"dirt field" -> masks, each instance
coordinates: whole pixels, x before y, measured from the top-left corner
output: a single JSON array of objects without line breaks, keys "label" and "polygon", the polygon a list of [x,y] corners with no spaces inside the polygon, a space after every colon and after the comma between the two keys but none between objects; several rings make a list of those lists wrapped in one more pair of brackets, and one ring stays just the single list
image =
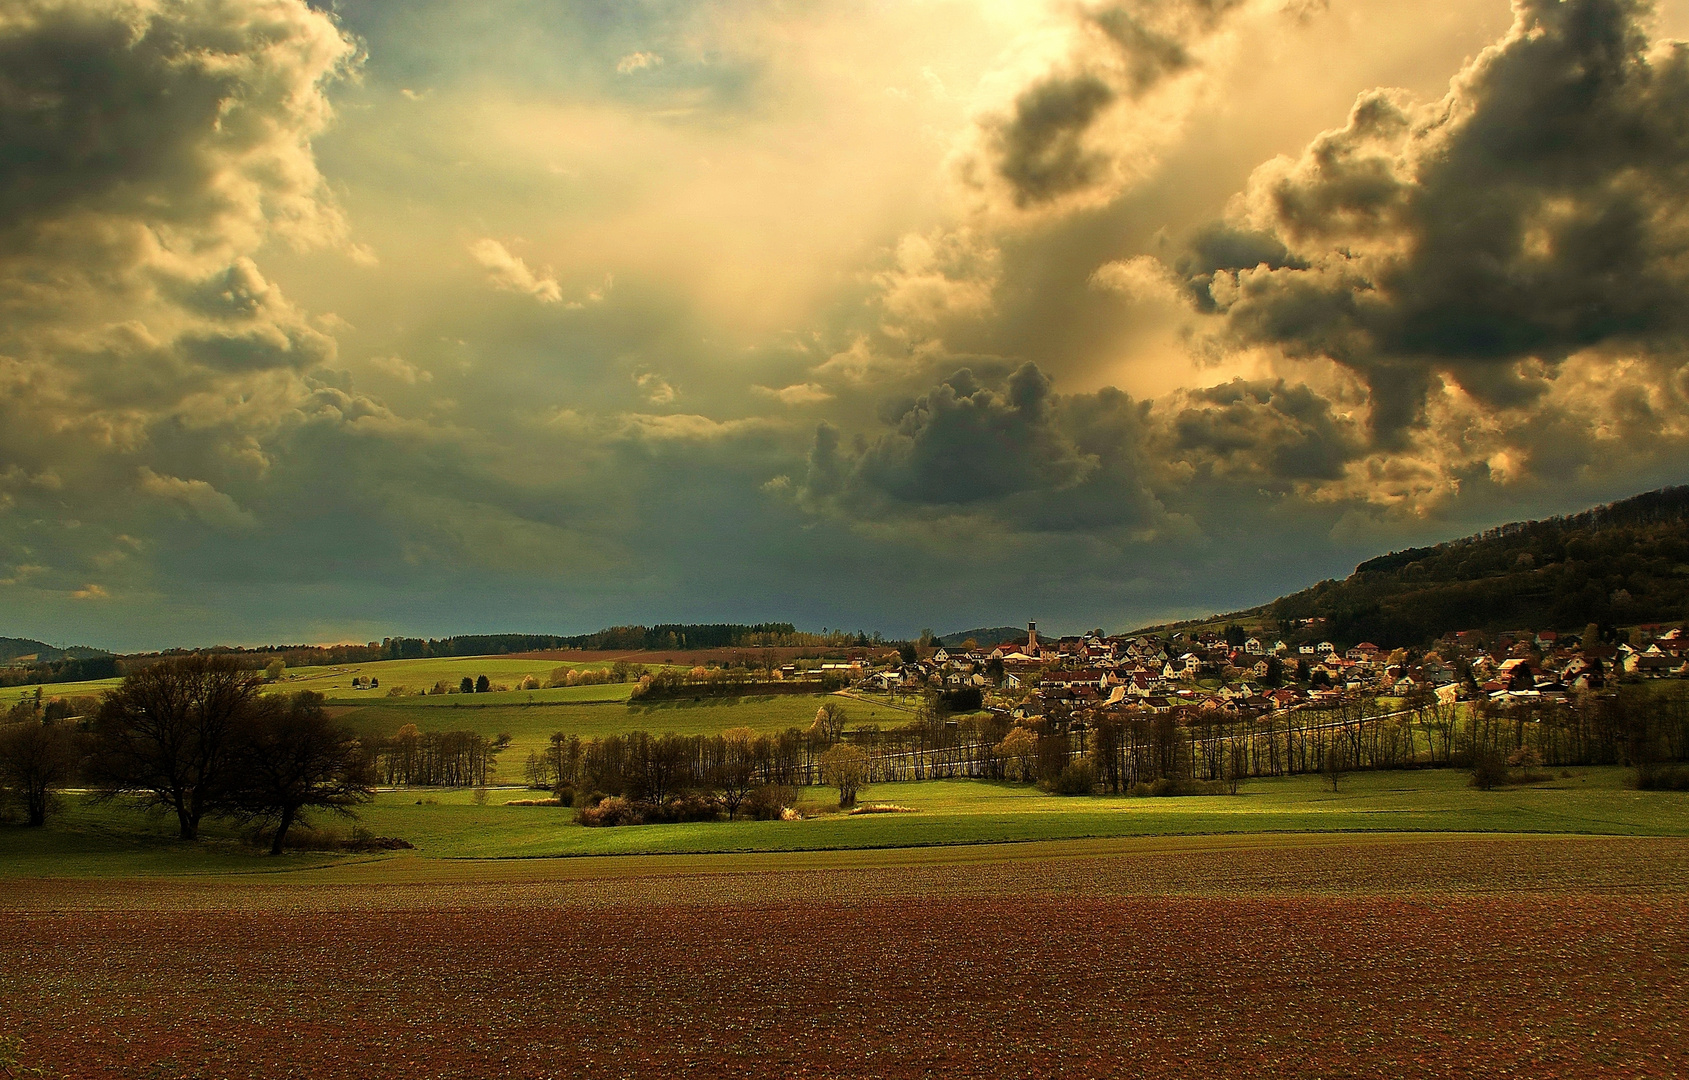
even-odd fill
[{"label": "dirt field", "polygon": [[821,853],[783,857],[715,856],[454,864],[441,870],[398,861],[237,880],[13,883],[0,898],[0,1029],[24,1036],[27,1059],[68,1077],[992,1076],[1680,1076],[1689,1070],[1689,843],[1680,839],[1262,838],[1048,843],[946,852]]}]

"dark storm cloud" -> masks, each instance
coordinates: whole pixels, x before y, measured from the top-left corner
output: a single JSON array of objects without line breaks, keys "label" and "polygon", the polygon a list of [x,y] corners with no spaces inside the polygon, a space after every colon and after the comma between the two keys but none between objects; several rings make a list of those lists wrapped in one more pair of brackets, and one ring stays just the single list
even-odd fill
[{"label": "dark storm cloud", "polygon": [[[1670,354],[1679,351],[1689,309],[1689,222],[1682,195],[1689,187],[1689,52],[1680,43],[1651,44],[1643,28],[1651,8],[1638,0],[1521,0],[1512,33],[1468,65],[1442,103],[1415,109],[1384,90],[1361,95],[1345,127],[1316,139],[1296,162],[1265,165],[1251,182],[1247,220],[1208,234],[1179,266],[1198,290],[1209,270],[1208,301],[1225,310],[1231,331],[1243,341],[1274,343],[1297,355],[1330,357],[1364,377],[1373,395],[1375,434],[1387,444],[1421,418],[1426,392],[1440,372],[1494,407],[1526,405],[1545,385],[1520,376],[1516,364],[1529,357],[1551,366],[1592,345]],[[1217,237],[1243,245],[1228,257]]]},{"label": "dark storm cloud", "polygon": [[[315,165],[309,143],[331,117],[323,85],[348,70],[356,50],[329,19],[292,0],[233,0],[217,4],[16,0],[0,19],[0,389],[0,458],[40,481],[14,486],[0,501],[0,564],[37,566],[28,583],[41,597],[122,594],[119,584],[157,530],[175,535],[179,522],[247,529],[259,520],[249,511],[284,427],[345,414],[321,407],[306,373],[334,357],[335,345],[265,277],[251,257],[270,239],[348,250],[344,224]],[[96,575],[112,588],[82,588]]]},{"label": "dark storm cloud", "polygon": [[1170,417],[1172,444],[1180,457],[1203,464],[1205,473],[1249,476],[1274,481],[1330,481],[1340,479],[1348,462],[1361,455],[1363,447],[1351,425],[1335,414],[1331,402],[1304,385],[1287,385],[1283,380],[1237,381],[1185,393],[1184,401]]},{"label": "dark storm cloud", "polygon": [[1190,300],[1201,311],[1211,313],[1217,309],[1210,287],[1215,272],[1224,269],[1251,268],[1264,265],[1271,269],[1291,268],[1307,270],[1308,264],[1294,257],[1282,241],[1272,234],[1235,226],[1224,222],[1215,222],[1201,228],[1191,239],[1186,250],[1177,257],[1173,267],[1185,281]]},{"label": "dark storm cloud", "polygon": [[1108,111],[1120,103],[1135,101],[1196,64],[1190,44],[1215,31],[1224,15],[1241,4],[1241,0],[1184,0],[1170,3],[1109,4],[1081,11],[1084,44],[1070,60],[1070,67],[1036,79],[1017,96],[1011,114],[991,124],[990,141],[995,171],[1007,184],[1014,205],[1023,210],[1104,184],[1115,171],[1114,150],[1093,144],[1091,136]]},{"label": "dark storm cloud", "polygon": [[937,512],[972,514],[1015,530],[1062,531],[1151,523],[1159,509],[1141,480],[1145,409],[1118,390],[1068,397],[1053,395],[1049,378],[1035,364],[1025,363],[1003,377],[985,380],[966,367],[883,419],[893,429],[846,447],[831,424],[819,427],[809,458],[804,494],[813,506],[829,499],[891,518]]},{"label": "dark storm cloud", "polygon": [[1001,157],[996,168],[1010,186],[1015,204],[1020,207],[1046,202],[1093,184],[1109,169],[1109,155],[1087,147],[1084,137],[1103,109],[1114,101],[1117,93],[1097,75],[1085,74],[1051,78],[1031,86],[1016,100],[1013,118],[997,130],[995,148]]}]

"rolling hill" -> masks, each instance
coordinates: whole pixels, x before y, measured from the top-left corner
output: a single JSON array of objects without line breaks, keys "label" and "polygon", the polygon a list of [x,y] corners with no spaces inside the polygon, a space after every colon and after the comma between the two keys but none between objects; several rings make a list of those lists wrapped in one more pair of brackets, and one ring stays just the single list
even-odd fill
[{"label": "rolling hill", "polygon": [[[1318,637],[1346,646],[1366,639],[1385,647],[1425,645],[1449,631],[1522,629],[1582,631],[1591,622],[1606,628],[1689,619],[1689,486],[1660,489],[1568,516],[1510,524],[1437,545],[1396,551],[1363,562],[1343,581],[1328,580],[1265,605],[1203,622],[1230,621],[1263,627],[1295,639]],[[1194,622],[1151,629],[1173,629],[1200,624]]]},{"label": "rolling hill", "polygon": [[67,660],[86,660],[112,655],[104,651],[82,646],[58,648],[37,640],[0,637],[0,665],[11,665],[20,661],[42,663]]}]

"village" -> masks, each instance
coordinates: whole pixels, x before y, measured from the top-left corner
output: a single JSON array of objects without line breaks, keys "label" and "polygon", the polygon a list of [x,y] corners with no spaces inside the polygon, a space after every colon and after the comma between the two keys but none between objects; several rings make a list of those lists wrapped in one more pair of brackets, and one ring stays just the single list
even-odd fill
[{"label": "village", "polygon": [[1529,701],[1544,704],[1601,689],[1621,679],[1689,678],[1689,635],[1679,626],[1644,626],[1632,632],[1630,640],[1613,644],[1550,631],[1452,632],[1430,650],[1386,649],[1364,641],[1345,649],[1318,638],[1320,620],[1308,620],[1283,637],[1250,634],[1239,627],[1160,635],[1108,636],[1096,632],[1045,640],[1031,622],[1024,640],[934,648],[912,659],[894,652],[822,663],[820,676],[848,677],[855,690],[896,696],[936,690],[954,701],[971,703],[975,691],[981,706],[1021,719],[1043,716],[1055,720],[1080,713],[1245,719],[1300,708],[1326,708],[1348,698],[1371,697],[1446,704],[1483,698],[1501,704]]}]

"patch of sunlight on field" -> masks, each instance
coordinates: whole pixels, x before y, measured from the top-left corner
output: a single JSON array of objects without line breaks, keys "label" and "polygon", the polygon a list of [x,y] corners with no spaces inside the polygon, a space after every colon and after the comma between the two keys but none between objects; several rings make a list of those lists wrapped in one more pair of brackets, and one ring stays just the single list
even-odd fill
[{"label": "patch of sunlight on field", "polygon": [[9,707],[28,697],[33,698],[40,689],[43,702],[56,697],[96,696],[119,685],[122,679],[112,679],[6,687],[0,689],[0,706]]},{"label": "patch of sunlight on field", "polygon": [[[1320,776],[1252,781],[1238,795],[1170,798],[1047,795],[1028,785],[962,780],[881,784],[867,788],[862,801],[908,807],[913,813],[849,816],[835,814],[804,821],[746,821],[603,828],[577,826],[570,807],[506,806],[509,801],[545,795],[514,787],[489,790],[482,806],[468,790],[413,789],[382,792],[360,812],[360,825],[375,835],[403,838],[417,847],[409,859],[481,859],[597,855],[820,851],[1207,834],[1386,833],[1483,833],[1647,836],[1689,836],[1689,792],[1640,792],[1625,787],[1629,770],[1590,767],[1542,785],[1483,792],[1466,786],[1466,774],[1447,770],[1353,774],[1334,793]],[[301,855],[270,863],[241,846],[235,829],[223,823],[208,823],[204,843],[182,846],[170,838],[170,822],[68,795],[65,811],[45,831],[0,826],[0,877],[253,871],[319,863],[327,856]],[[820,802],[831,793],[815,787],[802,792],[803,801]],[[320,819],[345,835],[352,823]]]},{"label": "patch of sunlight on field", "polygon": [[[311,689],[332,698],[349,694],[379,696],[401,686],[419,693],[443,681],[455,689],[465,677],[474,680],[484,675],[493,683],[505,683],[515,688],[525,676],[532,675],[544,683],[557,667],[610,666],[606,664],[586,665],[554,661],[493,656],[485,657],[400,659],[333,666],[312,666],[287,669],[282,679],[272,686],[277,690]],[[381,684],[375,691],[352,691],[353,678],[375,679]]]},{"label": "patch of sunlight on field", "polygon": [[[365,704],[337,712],[337,719],[364,735],[389,736],[407,723],[426,731],[469,730],[490,737],[509,733],[512,742],[496,761],[494,780],[500,783],[521,782],[528,754],[545,750],[554,732],[589,739],[644,730],[655,734],[712,735],[742,725],[760,733],[776,733],[791,727],[808,728],[823,698],[819,695],[792,695],[643,704],[626,702],[631,686],[606,685],[534,692],[535,701],[509,700],[526,694],[449,695],[421,698],[369,699]],[[854,703],[846,703],[846,715],[855,721]]]},{"label": "patch of sunlight on field", "polygon": [[[933,781],[875,785],[864,792],[863,803],[893,803],[914,813],[854,816],[832,815],[801,822],[727,822],[592,829],[576,826],[567,807],[506,807],[495,793],[482,808],[457,795],[407,817],[403,803],[428,796],[410,793],[382,797],[365,817],[417,844],[421,853],[447,857],[479,857],[861,848],[1125,836],[1271,832],[1396,831],[1689,835],[1689,793],[1637,792],[1623,787],[1624,769],[1586,769],[1565,780],[1535,787],[1483,793],[1466,786],[1466,774],[1443,770],[1350,776],[1336,793],[1318,776],[1256,782],[1237,795],[1168,798],[1046,795],[1029,786],[981,781]],[[820,789],[809,789],[803,797],[814,801],[826,796]]]}]

